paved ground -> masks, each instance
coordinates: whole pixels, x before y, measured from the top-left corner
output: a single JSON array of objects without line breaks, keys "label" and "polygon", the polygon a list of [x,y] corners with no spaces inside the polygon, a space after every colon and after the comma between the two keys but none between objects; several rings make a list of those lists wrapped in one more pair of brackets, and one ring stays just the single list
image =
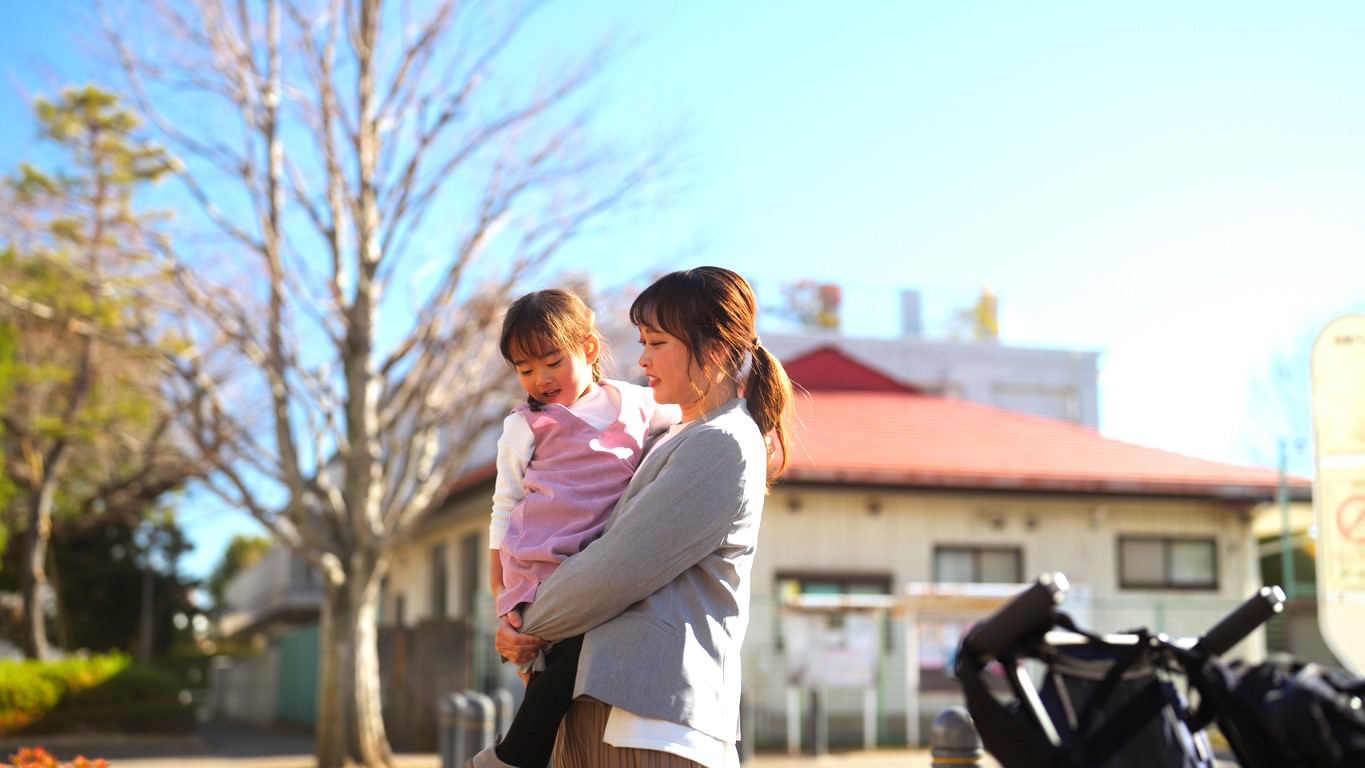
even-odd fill
[{"label": "paved ground", "polygon": [[[20,746],[42,746],[61,760],[67,761],[78,755],[107,758],[113,768],[303,768],[312,765],[312,739],[306,734],[295,731],[264,729],[213,721],[201,724],[196,735],[180,737],[92,736],[73,735],[23,739],[0,738],[0,764],[5,764]],[[760,754],[748,764],[754,768],[928,768],[932,762],[929,751],[899,749],[868,752],[843,752],[825,756],[790,756],[783,754]],[[399,754],[396,763],[404,768],[440,768],[440,758],[435,753]]]},{"label": "paved ground", "polygon": [[[201,724],[196,735],[180,737],[92,736],[60,736],[22,739],[0,738],[0,768],[7,765],[11,756],[22,746],[41,746],[65,762],[78,755],[108,758],[112,768],[306,768],[314,764],[312,737],[300,731],[266,729],[214,721]],[[933,763],[929,749],[886,749],[873,751],[838,752],[824,757],[762,753],[746,764],[746,768],[929,768]],[[396,762],[400,768],[441,768],[439,755],[430,753],[398,754]],[[999,768],[999,763],[988,757],[982,762],[982,768]],[[1220,759],[1218,765],[1223,768],[1236,768],[1236,762]]]}]

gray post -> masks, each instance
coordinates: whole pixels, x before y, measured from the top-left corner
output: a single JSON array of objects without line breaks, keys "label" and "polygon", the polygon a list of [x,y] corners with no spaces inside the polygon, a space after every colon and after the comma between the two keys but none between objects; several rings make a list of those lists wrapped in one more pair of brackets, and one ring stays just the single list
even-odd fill
[{"label": "gray post", "polygon": [[506,734],[510,726],[515,713],[516,706],[512,692],[502,686],[493,691],[491,695],[495,708],[496,715],[495,717],[497,734]]},{"label": "gray post", "polygon": [[450,693],[438,700],[438,745],[442,768],[459,768],[467,758],[460,757],[464,753],[463,738],[460,727],[460,715],[467,706],[466,696],[459,693]]},{"label": "gray post", "polygon": [[461,692],[466,701],[459,715],[460,722],[458,728],[463,739],[462,752],[457,752],[458,765],[462,765],[480,751],[494,744],[495,707],[493,699],[487,695],[471,689]]},{"label": "gray post", "polygon": [[930,741],[932,768],[963,768],[978,768],[984,765],[984,753],[981,740],[970,715],[963,706],[950,706],[940,711],[932,723]]},{"label": "gray post", "polygon": [[810,754],[816,756],[823,756],[828,754],[828,726],[824,696],[824,689],[820,686],[814,686],[810,692],[811,699],[810,726],[811,739]]},{"label": "gray post", "polygon": [[740,702],[740,736],[737,748],[739,759],[742,764],[750,762],[754,756],[754,746],[757,736],[757,708],[753,697],[747,689],[741,691]]}]

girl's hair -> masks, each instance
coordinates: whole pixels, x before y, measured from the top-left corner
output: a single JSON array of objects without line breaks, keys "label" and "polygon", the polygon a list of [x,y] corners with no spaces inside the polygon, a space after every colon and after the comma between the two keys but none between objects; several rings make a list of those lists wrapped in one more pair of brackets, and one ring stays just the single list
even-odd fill
[{"label": "girl's hair", "polygon": [[[581,353],[581,346],[591,338],[597,338],[599,353],[592,365],[592,376],[594,383],[602,378],[602,341],[595,328],[595,313],[573,292],[561,289],[547,289],[526,294],[510,304],[504,316],[500,338],[500,352],[509,365],[519,359],[538,358],[560,351],[572,354]],[[543,405],[528,395],[528,405],[537,410]]]},{"label": "girl's hair", "polygon": [[[762,433],[773,438],[770,450],[777,453],[777,466],[770,468],[770,480],[780,476],[787,466],[790,443],[788,409],[793,397],[791,384],[781,363],[763,346],[755,331],[756,301],[752,288],[743,277],[727,269],[709,266],[669,273],[658,279],[636,298],[630,309],[631,323],[655,328],[677,338],[685,343],[692,357],[706,373],[718,353],[720,363],[744,394],[751,415]],[[750,359],[747,378],[739,381],[739,374],[745,366],[746,356]]]}]

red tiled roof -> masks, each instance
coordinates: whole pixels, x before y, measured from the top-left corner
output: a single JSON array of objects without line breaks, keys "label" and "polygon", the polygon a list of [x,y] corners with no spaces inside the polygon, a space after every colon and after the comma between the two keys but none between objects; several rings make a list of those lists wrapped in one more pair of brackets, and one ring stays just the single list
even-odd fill
[{"label": "red tiled roof", "polygon": [[[1273,499],[1280,479],[1276,470],[1224,464],[1105,438],[1092,428],[954,399],[908,393],[815,391],[797,397],[793,445],[786,482],[829,482],[939,488],[1210,497],[1244,501]],[[1291,496],[1307,499],[1312,488],[1309,479],[1290,477]]]},{"label": "red tiled roof", "polygon": [[788,362],[784,360],[784,367],[790,379],[796,384],[810,391],[871,391],[894,392],[920,392],[917,388],[896,380],[853,359],[835,347],[826,346],[814,349]]}]

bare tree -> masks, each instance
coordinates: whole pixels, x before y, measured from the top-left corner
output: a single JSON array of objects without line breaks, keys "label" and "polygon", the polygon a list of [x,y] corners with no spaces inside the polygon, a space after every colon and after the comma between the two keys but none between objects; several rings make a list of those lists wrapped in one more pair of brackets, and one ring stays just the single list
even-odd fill
[{"label": "bare tree", "polygon": [[657,157],[625,152],[621,142],[593,142],[587,128],[593,109],[591,85],[607,61],[608,45],[566,63],[546,62],[543,81],[527,78],[527,57],[543,53],[519,43],[537,4],[377,0],[185,0],[106,9],[106,28],[141,107],[185,163],[181,179],[217,238],[174,266],[174,275],[199,313],[185,318],[177,364],[190,428],[203,457],[214,465],[213,488],[319,567],[324,580],[317,749],[321,766],[388,764],[392,759],[381,716],[376,637],[377,598],[393,544],[462,470],[471,440],[503,415],[512,387],[490,385],[495,354],[490,332],[512,292],[599,217],[622,210],[657,169]]}]

